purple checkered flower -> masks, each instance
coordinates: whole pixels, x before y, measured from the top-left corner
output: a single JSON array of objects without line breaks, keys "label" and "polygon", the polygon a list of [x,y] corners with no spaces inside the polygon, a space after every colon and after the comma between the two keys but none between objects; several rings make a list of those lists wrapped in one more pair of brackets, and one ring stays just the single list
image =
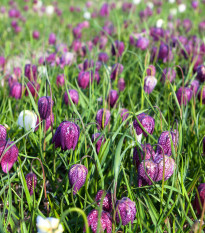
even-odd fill
[{"label": "purple checkered flower", "polygon": [[194,95],[196,96],[197,93],[200,85],[198,80],[193,80],[191,83],[191,90],[192,90]]},{"label": "purple checkered flower", "polygon": [[105,141],[105,140],[104,136],[98,137],[102,134],[98,133],[96,133],[92,135],[92,142],[98,141],[96,143],[96,151],[98,155],[99,153],[100,149],[103,143],[104,145]]},{"label": "purple checkered flower", "polygon": [[[70,89],[69,92],[70,97],[73,102],[73,103],[77,105],[79,101],[79,96],[78,91],[77,91],[74,89]],[[67,106],[69,104],[70,106],[70,102],[68,97],[67,90],[64,95],[64,101]]]},{"label": "purple checkered flower", "polygon": [[114,106],[116,103],[119,97],[117,91],[115,90],[110,90],[108,98],[108,101],[111,107],[115,107]]},{"label": "purple checkered flower", "polygon": [[51,101],[51,97],[47,96],[42,96],[44,97],[39,98],[38,103],[38,108],[39,114],[42,119],[45,119],[49,117],[50,114],[51,116],[51,109],[53,105],[53,103],[55,102]]},{"label": "purple checkered flower", "polygon": [[133,223],[134,220],[136,215],[136,206],[134,201],[132,201],[127,197],[123,197],[122,199],[117,201],[116,204],[116,219],[117,223],[120,223],[120,218],[122,222],[122,225],[126,226],[129,222]]},{"label": "purple checkered flower", "polygon": [[161,80],[162,79],[165,83],[166,80],[169,80],[171,83],[175,80],[176,76],[176,71],[174,69],[170,68],[167,69],[166,67],[163,71],[162,76]]},{"label": "purple checkered flower", "polygon": [[111,192],[108,192],[103,190],[99,190],[97,194],[96,193],[95,201],[96,201],[98,206],[100,206],[102,197],[104,196],[104,198],[102,202],[102,208],[103,210],[109,212],[109,214],[112,210],[112,201]]},{"label": "purple checkered flower", "polygon": [[141,162],[143,162],[144,160],[148,160],[150,159],[154,160],[155,156],[155,152],[151,145],[149,144],[144,144],[146,145],[141,144],[142,150],[141,149],[136,147],[134,148],[133,157],[133,163],[136,167],[137,169]]},{"label": "purple checkered flower", "polygon": [[166,131],[162,132],[158,140],[158,144],[156,152],[157,154],[161,154],[165,153],[163,154],[170,156],[172,155],[171,144],[171,138],[173,143],[174,148],[176,148],[178,143],[178,131],[176,130],[173,131]]},{"label": "purple checkered flower", "polygon": [[21,99],[22,95],[22,84],[18,82],[14,82],[11,87],[10,90],[10,91],[9,95],[15,98],[16,99]]},{"label": "purple checkered flower", "polygon": [[121,93],[122,90],[123,92],[126,86],[125,80],[122,78],[121,77],[118,81],[118,88]]},{"label": "purple checkered flower", "polygon": [[64,86],[65,82],[64,74],[59,74],[56,79],[56,84],[59,88],[59,86]]},{"label": "purple checkered flower", "polygon": [[0,125],[0,140],[6,140],[7,133],[6,128],[2,125]]},{"label": "purple checkered flower", "polygon": [[89,71],[85,71],[84,73],[83,71],[79,73],[78,78],[78,84],[82,89],[86,89],[89,85],[91,80],[91,84],[92,83],[93,79],[93,73]]},{"label": "purple checkered flower", "polygon": [[122,73],[124,68],[122,64],[118,63],[112,66],[111,75],[111,77],[110,75],[111,80],[115,80],[116,78],[117,77]]},{"label": "purple checkered flower", "polygon": [[0,151],[1,163],[2,171],[5,173],[9,172],[11,168],[12,168],[14,164],[17,160],[18,156],[18,149],[15,144],[6,151],[6,150],[10,145],[14,143],[13,141],[9,142],[5,140],[0,140]]},{"label": "purple checkered flower", "polygon": [[80,133],[80,130],[78,125],[72,122],[68,121],[63,121],[56,130],[56,131],[52,140],[52,143],[55,143],[55,147],[61,147],[62,150],[68,150],[72,149],[75,150],[76,145],[77,145]]},{"label": "purple checkered flower", "polygon": [[120,55],[121,57],[124,51],[124,43],[120,41],[116,40],[114,44],[113,43],[111,51],[113,56],[118,56],[119,57]]},{"label": "purple checkered flower", "polygon": [[142,125],[144,129],[142,129],[142,127],[141,127],[136,119],[134,120],[133,125],[138,136],[139,135],[140,135],[142,132],[144,136],[147,137],[147,135],[145,131],[143,130],[145,129],[149,134],[153,134],[155,123],[154,119],[150,116],[144,113],[142,113],[138,115],[137,118],[141,124]]},{"label": "purple checkered flower", "polygon": [[120,115],[122,119],[122,121],[124,121],[128,118],[129,114],[128,112],[129,112],[127,109],[123,108],[120,110]]},{"label": "purple checkered flower", "polygon": [[88,171],[86,167],[83,165],[79,164],[75,164],[73,165],[72,165],[70,169],[68,174],[69,178],[70,185],[72,186],[73,190],[73,194],[76,195],[76,194],[84,184],[85,182]]},{"label": "purple checkered flower", "polygon": [[33,195],[33,193],[37,183],[37,176],[32,172],[31,172],[27,174],[25,178],[26,180],[27,185],[30,195]]},{"label": "purple checkered flower", "polygon": [[37,67],[35,65],[27,64],[25,66],[25,76],[31,81],[36,81],[37,79]]},{"label": "purple checkered flower", "polygon": [[196,193],[195,198],[193,205],[193,206],[197,211],[199,216],[200,215],[201,215],[204,203],[205,197],[205,183],[201,183],[198,187],[199,199],[197,194]]},{"label": "purple checkered flower", "polygon": [[184,104],[185,105],[191,100],[192,96],[193,93],[191,89],[187,87],[180,87],[177,92],[176,94],[179,104],[180,105]]},{"label": "purple checkered flower", "polygon": [[149,76],[155,76],[156,72],[156,69],[154,65],[149,65],[146,71],[148,77]]},{"label": "purple checkered flower", "polygon": [[[112,219],[111,215],[107,212],[106,211],[102,211],[100,221],[100,228],[101,228],[99,232],[104,232],[106,230],[107,233],[112,233]],[[98,222],[98,211],[94,209],[89,213],[87,217],[88,223],[88,224],[91,228],[92,232],[95,233],[97,232]],[[85,229],[84,227],[84,231],[85,233]]]},{"label": "purple checkered flower", "polygon": [[98,125],[98,127],[96,128],[100,129],[102,128],[103,130],[108,123],[109,123],[111,114],[109,110],[105,109],[101,109],[99,110],[98,111],[96,117],[96,121]]}]

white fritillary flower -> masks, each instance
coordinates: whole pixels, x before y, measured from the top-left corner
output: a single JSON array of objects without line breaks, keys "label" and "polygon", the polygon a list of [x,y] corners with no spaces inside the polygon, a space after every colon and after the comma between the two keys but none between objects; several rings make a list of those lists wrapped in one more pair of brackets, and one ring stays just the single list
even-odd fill
[{"label": "white fritillary flower", "polygon": [[37,224],[36,222],[38,233],[61,233],[63,232],[63,228],[61,224],[60,225],[60,220],[56,218],[51,217],[47,218],[44,219],[43,217],[39,216],[37,218]]},{"label": "white fritillary flower", "polygon": [[19,114],[18,121],[19,122],[17,122],[20,128],[24,128],[27,132],[28,131],[32,129],[35,130],[37,119],[37,115],[32,111],[28,110],[24,110]]}]

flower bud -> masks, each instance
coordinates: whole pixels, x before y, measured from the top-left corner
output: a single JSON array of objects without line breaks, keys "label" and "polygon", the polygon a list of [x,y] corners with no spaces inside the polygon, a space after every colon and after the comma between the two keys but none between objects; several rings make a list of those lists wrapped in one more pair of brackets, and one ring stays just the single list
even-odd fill
[{"label": "flower bud", "polygon": [[113,56],[122,56],[122,55],[124,51],[124,43],[120,41],[116,40],[114,45],[112,45],[112,47],[111,51]]},{"label": "flower bud", "polygon": [[118,81],[118,88],[121,93],[122,90],[123,92],[126,86],[125,81],[123,78],[122,79],[121,77]]},{"label": "flower bud", "polygon": [[97,194],[96,193],[95,201],[96,201],[98,206],[100,206],[102,197],[104,196],[104,198],[102,202],[102,208],[104,211],[111,212],[112,210],[112,200],[111,193],[103,190],[99,190]]},{"label": "flower bud", "polygon": [[148,39],[144,37],[140,37],[137,41],[136,43],[136,47],[142,50],[146,50],[148,48],[149,44],[149,39]]},{"label": "flower bud", "polygon": [[[70,97],[73,102],[73,103],[77,105],[79,101],[79,96],[78,91],[74,90],[75,89],[70,89],[69,92]],[[67,106],[68,104],[68,102],[70,106],[70,104],[67,92],[65,92],[64,97],[64,101]]]},{"label": "flower bud", "polygon": [[72,122],[68,121],[63,121],[56,130],[56,131],[52,140],[52,143],[55,143],[55,147],[61,147],[62,150],[66,150],[66,149],[70,150],[71,149],[75,150],[76,145],[77,145],[80,133],[80,130],[78,125]]},{"label": "flower bud", "polygon": [[59,86],[64,86],[65,83],[64,74],[59,74],[56,79],[56,84],[59,88]]},{"label": "flower bud", "polygon": [[143,162],[144,160],[148,160],[150,159],[154,160],[155,156],[155,152],[151,145],[149,144],[144,144],[146,145],[141,144],[142,150],[141,149],[136,147],[134,148],[133,157],[133,163],[136,167],[137,169],[141,162]]},{"label": "flower bud", "polygon": [[52,32],[49,36],[49,43],[50,45],[54,45],[56,42],[56,35],[53,33]]},{"label": "flower bud", "polygon": [[35,31],[37,30],[33,31],[33,34],[32,35],[34,39],[38,40],[40,36],[40,35],[39,31]]},{"label": "flower bud", "polygon": [[2,125],[0,125],[0,140],[6,140],[7,133],[6,128]]},{"label": "flower bud", "polygon": [[[145,130],[150,134],[152,134],[154,130],[155,123],[154,119],[150,116],[145,114],[146,113],[142,113],[138,115],[137,118]],[[140,135],[142,132],[144,136],[147,137],[147,135],[144,130],[143,130],[139,124],[136,119],[135,119],[133,123],[133,125],[135,129],[137,135]]]},{"label": "flower bud", "polygon": [[185,105],[190,101],[192,97],[192,93],[193,93],[191,89],[187,87],[180,87],[177,92],[176,94],[179,104],[180,105],[184,104]]},{"label": "flower bud", "polygon": [[92,84],[93,78],[93,73],[88,71],[84,71],[86,72],[80,72],[78,76],[78,84],[82,89],[86,89],[89,85],[91,82]]},{"label": "flower bud", "polygon": [[107,63],[107,62],[109,59],[109,57],[107,53],[103,52],[101,52],[98,56],[98,61],[105,63]]},{"label": "flower bud", "polygon": [[128,117],[129,115],[128,111],[129,112],[127,109],[123,108],[120,110],[120,115],[122,119],[122,122],[126,120]]},{"label": "flower bud", "polygon": [[99,110],[98,111],[96,117],[96,121],[98,125],[97,128],[100,129],[102,128],[103,130],[108,123],[109,123],[111,114],[109,110],[105,109],[101,109]]},{"label": "flower bud", "polygon": [[132,201],[127,197],[123,197],[122,199],[117,201],[116,204],[116,219],[117,223],[120,223],[120,219],[121,217],[122,225],[127,225],[130,221],[133,225],[134,218],[135,220],[136,212],[136,205],[134,201]]},{"label": "flower bud", "polygon": [[191,83],[191,90],[192,90],[194,95],[196,96],[200,85],[198,80],[193,80]]},{"label": "flower bud", "polygon": [[117,77],[122,73],[124,68],[122,64],[116,63],[118,64],[113,65],[112,68],[111,73],[111,77],[110,75],[111,80],[115,80],[116,78]]},{"label": "flower bud", "polygon": [[114,108],[114,106],[116,103],[119,97],[117,91],[115,90],[110,90],[108,98],[108,102],[112,108],[113,106]]},{"label": "flower bud", "polygon": [[153,91],[157,83],[157,79],[153,76],[146,76],[144,80],[144,91],[149,94]]},{"label": "flower bud", "polygon": [[25,76],[31,81],[36,81],[37,79],[37,67],[35,65],[27,64],[25,66]]},{"label": "flower bud", "polygon": [[165,83],[166,80],[169,80],[171,83],[175,80],[176,76],[176,71],[174,69],[170,68],[167,69],[166,67],[163,71],[162,76],[161,80],[162,79]]},{"label": "flower bud", "polygon": [[2,171],[5,173],[9,172],[13,165],[17,160],[18,156],[18,149],[15,144],[12,146],[6,151],[7,148],[15,142],[9,142],[5,140],[0,140],[0,151],[1,163]]},{"label": "flower bud", "polygon": [[16,99],[21,99],[22,93],[22,87],[21,83],[15,82],[14,82],[11,87],[10,90],[10,91],[9,95],[15,98]]},{"label": "flower bud", "polygon": [[72,165],[69,171],[69,175],[68,173],[70,185],[72,186],[73,190],[73,194],[76,195],[76,194],[83,185],[84,185],[88,171],[86,167],[83,165],[79,164],[76,164]]},{"label": "flower bud", "polygon": [[[104,232],[106,230],[107,233],[112,233],[112,218],[110,214],[108,212],[102,211],[100,221],[100,231],[98,232]],[[87,217],[88,223],[89,227],[90,226],[93,233],[97,233],[98,221],[98,211],[94,209],[89,213]],[[84,231],[85,233],[85,229],[84,227]]]},{"label": "flower bud", "polygon": [[51,116],[51,109],[53,105],[54,102],[52,101],[51,103],[51,97],[47,96],[42,96],[44,97],[39,98],[38,103],[38,109],[40,117],[45,120],[45,119],[49,117],[50,114]]},{"label": "flower bud", "polygon": [[[40,86],[37,82],[29,82],[28,81],[27,86],[31,93],[33,97],[36,95],[37,95],[38,90],[39,92]],[[28,90],[26,89],[25,95],[28,96],[29,94]]]},{"label": "flower bud", "polygon": [[37,183],[37,176],[32,172],[31,172],[27,174],[25,178],[26,180],[27,185],[30,195],[33,195],[33,193]]},{"label": "flower bud", "polygon": [[159,144],[157,147],[156,153],[159,154],[164,154],[170,156],[172,155],[171,144],[171,142],[170,137],[171,137],[173,144],[174,148],[176,148],[178,143],[178,131],[176,130],[172,131],[166,131],[162,132],[158,140],[158,144]]},{"label": "flower bud", "polygon": [[201,183],[198,187],[199,199],[197,194],[196,193],[195,198],[193,205],[194,209],[195,207],[198,213],[198,215],[201,215],[204,203],[205,195],[205,183]]},{"label": "flower bud", "polygon": [[96,143],[96,151],[98,155],[102,144],[103,143],[104,144],[105,143],[105,139],[104,136],[98,137],[102,134],[98,133],[96,133],[92,135],[92,142],[98,141]]}]

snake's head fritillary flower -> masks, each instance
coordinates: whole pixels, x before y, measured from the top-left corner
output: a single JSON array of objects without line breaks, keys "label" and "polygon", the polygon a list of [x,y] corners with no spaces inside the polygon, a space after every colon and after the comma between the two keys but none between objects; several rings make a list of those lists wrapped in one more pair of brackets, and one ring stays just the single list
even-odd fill
[{"label": "snake's head fritillary flower", "polygon": [[111,73],[111,77],[110,75],[111,80],[115,80],[116,78],[117,77],[122,73],[124,68],[122,64],[116,63],[118,64],[113,65],[112,68]]},{"label": "snake's head fritillary flower", "polygon": [[49,117],[50,114],[51,116],[51,109],[53,105],[54,101],[53,103],[53,99],[51,102],[51,97],[47,96],[42,96],[44,97],[40,97],[38,101],[38,108],[39,114],[42,119],[45,119]]},{"label": "snake's head fritillary flower", "polygon": [[151,182],[150,177],[154,182],[158,174],[158,167],[156,163],[152,160],[146,160],[141,162],[138,168],[138,185],[139,187],[147,185],[152,185],[152,180]]},{"label": "snake's head fritillary flower", "polygon": [[[70,89],[69,92],[70,97],[73,102],[73,103],[77,105],[79,101],[79,96],[78,91],[74,89]],[[67,106],[69,104],[70,106],[70,103],[67,92],[65,92],[64,97],[64,101]]]},{"label": "snake's head fritillary flower", "polygon": [[61,87],[64,86],[65,82],[64,74],[59,74],[56,79],[56,84],[59,88],[60,85]]},{"label": "snake's head fritillary flower", "polygon": [[120,55],[121,57],[124,51],[124,43],[120,41],[116,40],[114,44],[113,43],[111,51],[113,56],[118,56],[119,57]]},{"label": "snake's head fritillary flower", "polygon": [[144,91],[149,94],[153,91],[157,83],[157,79],[153,76],[146,76],[144,80]]},{"label": "snake's head fritillary flower", "polygon": [[120,92],[124,91],[124,90],[126,86],[125,80],[122,78],[121,77],[118,81],[118,89]]},{"label": "snake's head fritillary flower", "polygon": [[122,199],[117,201],[116,204],[116,220],[119,224],[121,218],[122,224],[124,226],[128,224],[129,224],[129,222],[133,223],[134,220],[136,215],[136,205],[134,201],[132,201],[127,197],[123,197]]},{"label": "snake's head fritillary flower", "polygon": [[109,4],[108,3],[104,3],[101,8],[99,13],[101,17],[108,17],[109,15],[110,10],[109,9]]},{"label": "snake's head fritillary flower", "polygon": [[107,53],[103,52],[99,53],[98,57],[98,61],[105,63],[107,63],[109,59],[109,57]]},{"label": "snake's head fritillary flower", "polygon": [[197,194],[196,193],[195,198],[193,205],[195,209],[196,207],[196,209],[198,213],[198,215],[201,215],[204,203],[205,195],[205,183],[201,183],[198,187],[199,199]]},{"label": "snake's head fritillary flower", "polygon": [[201,65],[197,67],[197,71],[195,72],[197,72],[197,76],[196,77],[200,82],[204,82],[205,80],[205,66],[203,65]]},{"label": "snake's head fritillary flower", "polygon": [[56,41],[56,35],[54,33],[50,33],[49,37],[49,41],[48,39],[50,45],[55,45]]},{"label": "snake's head fritillary flower", "polygon": [[55,143],[55,147],[61,147],[62,150],[68,150],[72,149],[75,150],[76,145],[77,145],[80,133],[80,130],[78,125],[72,122],[68,121],[63,121],[65,122],[62,122],[56,130],[56,131],[52,140],[52,143]]},{"label": "snake's head fritillary flower", "polygon": [[[17,160],[18,156],[18,149],[15,144],[13,145],[11,144],[15,143],[11,141],[9,142],[5,140],[0,140],[0,151],[1,163],[2,171],[5,173],[9,172],[11,168],[12,168],[14,164]],[[8,150],[6,149],[10,146],[11,146]]]},{"label": "snake's head fritillary flower", "polygon": [[148,39],[144,37],[140,37],[137,41],[136,43],[136,47],[142,50],[146,50],[148,48],[149,44],[149,39]]},{"label": "snake's head fritillary flower", "polygon": [[96,133],[92,135],[92,142],[97,141],[96,144],[96,151],[98,155],[100,150],[100,149],[103,143],[104,144],[105,143],[105,139],[104,136],[102,136],[100,137],[101,134],[100,133]]},{"label": "snake's head fritillary flower", "polygon": [[191,83],[191,90],[192,90],[194,95],[196,96],[199,89],[199,87],[200,85],[198,80],[193,80]]},{"label": "snake's head fritillary flower", "polygon": [[177,92],[176,94],[179,104],[180,105],[184,104],[185,105],[191,100],[192,96],[193,93],[191,89],[187,87],[180,87]]},{"label": "snake's head fritillary flower", "polygon": [[122,119],[122,121],[125,121],[128,117],[129,115],[129,111],[127,109],[123,108],[120,110],[120,115]]},{"label": "snake's head fritillary flower", "polygon": [[32,172],[31,172],[27,174],[25,178],[26,180],[27,185],[30,195],[33,195],[33,193],[37,183],[37,176]]},{"label": "snake's head fritillary flower", "polygon": [[43,217],[39,216],[37,216],[36,224],[37,228],[38,231],[36,232],[41,233],[63,233],[63,227],[61,223],[60,225],[60,220],[56,218],[51,217],[47,218],[44,219]]},{"label": "snake's head fritillary flower", "polygon": [[35,32],[34,30],[32,35],[35,40],[38,40],[40,36],[40,35],[39,31],[35,30]]},{"label": "snake's head fritillary flower", "polygon": [[[98,232],[104,232],[106,230],[107,233],[112,233],[112,219],[111,215],[107,212],[106,211],[102,211],[100,221],[100,231]],[[88,223],[88,224],[91,228],[92,232],[95,233],[97,232],[98,222],[98,211],[94,209],[89,213],[87,217]],[[85,233],[85,229],[84,227],[84,231]]]},{"label": "snake's head fritillary flower", "polygon": [[[29,82],[28,81],[27,86],[33,97],[36,95],[37,95],[38,92],[40,88],[40,85],[36,82]],[[29,94],[28,90],[26,89],[25,95],[28,96]]]},{"label": "snake's head fritillary flower", "polygon": [[109,123],[111,114],[109,110],[105,109],[101,109],[99,110],[98,111],[96,117],[96,121],[98,125],[98,127],[96,128],[100,129],[102,128],[103,130],[108,123]]},{"label": "snake's head fritillary flower", "polygon": [[[95,201],[96,201],[98,206],[100,206],[102,200],[102,208],[104,211],[111,212],[112,210],[112,201],[111,192],[108,192],[103,190],[99,190],[97,194],[96,193]],[[104,197],[103,202],[102,199],[101,201],[102,197]]]},{"label": "snake's head fritillary flower", "polygon": [[16,99],[21,99],[22,95],[22,84],[18,82],[13,82],[12,86],[11,86],[9,95]]},{"label": "snake's head fritillary flower", "polygon": [[79,73],[78,78],[78,85],[83,89],[85,89],[90,85],[88,84],[92,83],[93,79],[93,73],[89,71],[85,71],[84,73],[83,71]]},{"label": "snake's head fritillary flower", "polygon": [[115,90],[110,90],[108,98],[108,101],[111,107],[115,107],[114,106],[116,103],[119,97],[117,91]]},{"label": "snake's head fritillary flower", "polygon": [[152,161],[155,157],[155,152],[151,145],[149,144],[141,144],[142,150],[141,149],[136,147],[134,148],[133,157],[133,163],[136,167],[137,169],[138,167],[142,161],[152,159]]},{"label": "snake's head fritillary flower", "polygon": [[6,128],[2,125],[0,125],[0,140],[6,140],[7,132]]},{"label": "snake's head fritillary flower", "polygon": [[166,155],[161,154],[157,156],[154,160],[155,164],[156,163],[158,167],[158,173],[155,179],[156,182],[161,181],[163,178],[163,171],[164,173],[164,180],[165,180],[169,179],[172,175],[176,166],[174,159]]},{"label": "snake's head fritillary flower", "polygon": [[37,67],[35,65],[27,64],[25,66],[25,76],[31,81],[36,81],[37,79]]},{"label": "snake's head fritillary flower", "polygon": [[166,131],[162,132],[158,140],[158,144],[156,153],[158,154],[162,154],[164,153],[166,155],[170,156],[172,155],[171,144],[171,138],[173,143],[174,148],[176,148],[178,143],[178,131],[176,130],[173,131]]},{"label": "snake's head fritillary flower", "polygon": [[146,71],[148,77],[149,76],[155,76],[156,72],[156,69],[154,65],[149,65]]},{"label": "snake's head fritillary flower", "polygon": [[[145,130],[150,134],[152,134],[154,130],[155,123],[154,119],[150,116],[144,113],[142,113],[138,115],[137,118]],[[140,135],[142,132],[145,137],[148,135],[146,133],[139,124],[136,119],[135,119],[133,123],[133,125],[135,129],[137,135]]]},{"label": "snake's head fritillary flower", "polygon": [[86,59],[83,64],[83,70],[85,71],[93,67],[94,67],[94,61],[92,60]]},{"label": "snake's head fritillary flower", "polygon": [[76,164],[72,165],[69,171],[69,175],[68,173],[70,185],[72,186],[73,190],[73,194],[76,195],[76,194],[84,184],[85,182],[88,171],[86,167],[83,165],[79,164]]},{"label": "snake's head fritillary flower", "polygon": [[77,26],[73,28],[73,35],[75,39],[80,39],[82,36],[82,28],[78,26]]},{"label": "snake's head fritillary flower", "polygon": [[166,80],[169,80],[171,83],[175,80],[176,76],[176,71],[174,69],[170,68],[167,69],[166,67],[163,71],[162,75],[162,79],[165,83]]},{"label": "snake's head fritillary flower", "polygon": [[20,128],[24,128],[27,132],[28,131],[32,129],[34,132],[36,125],[37,119],[37,115],[32,111],[26,110],[24,110],[20,112],[18,119],[18,124]]}]

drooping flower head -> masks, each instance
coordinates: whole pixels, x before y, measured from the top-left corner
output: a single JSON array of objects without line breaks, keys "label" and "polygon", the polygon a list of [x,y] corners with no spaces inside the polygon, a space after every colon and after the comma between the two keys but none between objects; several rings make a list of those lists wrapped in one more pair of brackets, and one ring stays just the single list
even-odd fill
[{"label": "drooping flower head", "polygon": [[[96,201],[98,206],[100,206],[102,200],[102,208],[104,211],[111,212],[112,210],[112,201],[111,192],[108,192],[103,190],[99,190],[97,194],[96,193],[95,201]],[[102,199],[101,201],[102,197],[104,197],[103,202]]]},{"label": "drooping flower head", "polygon": [[14,164],[17,160],[18,156],[18,149],[15,144],[7,150],[8,147],[14,143],[15,142],[9,141],[11,142],[4,140],[0,140],[0,153],[1,163],[2,171],[5,173],[9,172],[11,168],[12,168]]},{"label": "drooping flower head", "polygon": [[33,193],[37,183],[37,176],[32,172],[31,172],[27,174],[25,178],[26,180],[27,185],[30,195],[33,195]]},{"label": "drooping flower head", "polygon": [[[112,218],[110,214],[108,212],[102,211],[100,221],[100,226],[101,228],[99,232],[104,232],[106,230],[107,233],[112,233]],[[94,209],[89,213],[87,217],[88,223],[88,224],[91,228],[92,232],[95,233],[97,232],[98,222],[98,211]],[[85,233],[85,229],[84,227],[84,231]]]},{"label": "drooping flower head", "polygon": [[83,185],[84,185],[88,171],[86,167],[84,165],[78,164],[74,164],[76,165],[72,165],[70,169],[68,174],[69,178],[70,185],[72,186],[73,190],[73,194],[76,195],[76,194]]},{"label": "drooping flower head", "polygon": [[119,97],[117,91],[115,90],[110,90],[108,98],[108,101],[111,107],[115,107],[114,106],[116,103]]},{"label": "drooping flower head", "polygon": [[150,134],[152,134],[154,130],[155,123],[154,119],[150,116],[144,113],[142,113],[138,115],[137,118],[141,124],[144,127],[143,128],[140,126],[137,120],[135,119],[133,123],[133,125],[138,136],[139,135],[140,135],[142,132],[145,137],[147,136],[146,132],[142,129],[144,128],[144,129]]},{"label": "drooping flower head", "polygon": [[157,83],[157,79],[153,76],[146,76],[144,80],[144,91],[149,94],[153,91]]},{"label": "drooping flower head", "polygon": [[105,140],[104,136],[98,137],[102,134],[98,133],[96,133],[92,135],[92,142],[95,142],[97,139],[96,146],[96,151],[98,155],[102,144],[106,143],[105,142]]},{"label": "drooping flower head", "polygon": [[130,200],[128,197],[123,197],[122,199],[117,201],[116,204],[116,219],[119,224],[120,220],[121,217],[122,225],[126,226],[129,222],[133,223],[134,220],[136,215],[136,207],[135,202]]},{"label": "drooping flower head", "polygon": [[6,140],[7,132],[6,128],[2,125],[0,125],[0,140]]},{"label": "drooping flower head", "polygon": [[80,133],[80,130],[78,125],[72,122],[68,121],[63,121],[56,130],[56,131],[52,140],[52,143],[55,143],[55,147],[61,147],[62,150],[68,150],[72,149],[75,150],[76,145],[77,145]]},{"label": "drooping flower head", "polygon": [[109,110],[105,109],[102,109],[98,110],[96,117],[96,121],[98,125],[98,129],[102,128],[103,130],[104,128],[108,123],[110,120],[110,118],[111,114]]},{"label": "drooping flower head", "polygon": [[42,119],[45,119],[49,117],[50,114],[51,116],[51,109],[53,105],[54,101],[53,103],[53,99],[51,102],[51,97],[49,96],[44,96],[40,98],[39,97],[38,104],[38,108],[39,114]]},{"label": "drooping flower head", "polygon": [[[70,89],[69,92],[70,97],[73,102],[73,103],[77,105],[79,101],[79,96],[78,91],[74,89]],[[64,97],[64,101],[67,106],[69,104],[70,106],[70,103],[67,92],[65,92]]]}]

